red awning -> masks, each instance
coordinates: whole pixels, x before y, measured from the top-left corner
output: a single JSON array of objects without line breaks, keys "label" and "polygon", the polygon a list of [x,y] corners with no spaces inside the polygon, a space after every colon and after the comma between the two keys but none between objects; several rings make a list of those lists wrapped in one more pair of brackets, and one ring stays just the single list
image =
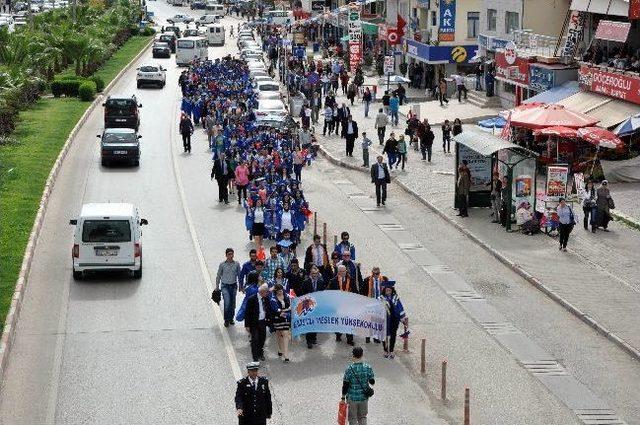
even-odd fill
[{"label": "red awning", "polygon": [[562,126],[552,126],[554,127],[549,127],[533,131],[534,136],[542,135],[553,136],[557,136],[563,138],[575,138],[577,133],[575,128],[571,128]]},{"label": "red awning", "polygon": [[601,20],[598,25],[595,36],[596,39],[612,41],[624,43],[627,40],[631,25],[631,22],[619,22],[615,21]]},{"label": "red awning", "polygon": [[553,104],[548,105],[539,106],[521,110],[514,110],[511,116],[511,125],[518,127],[523,127],[531,129],[541,129],[556,126],[561,126],[575,128],[594,126],[599,120],[595,119],[588,115],[570,110],[561,105]]}]

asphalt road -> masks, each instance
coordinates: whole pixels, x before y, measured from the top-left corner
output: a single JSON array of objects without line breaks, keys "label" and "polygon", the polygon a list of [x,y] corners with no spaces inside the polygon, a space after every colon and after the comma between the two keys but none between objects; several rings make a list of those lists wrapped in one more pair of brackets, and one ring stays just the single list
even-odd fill
[{"label": "asphalt road", "polygon": [[[236,248],[240,262],[246,260],[248,244],[242,212],[234,206],[222,207],[216,201],[216,185],[209,180],[210,156],[203,141],[194,143],[193,155],[182,155],[177,126],[180,97],[176,82],[180,71],[172,60],[157,60],[168,68],[166,89],[135,89],[135,67],[116,84],[111,94],[136,95],[143,106],[141,112],[142,155],[140,168],[102,168],[96,136],[102,129],[102,108],[97,108],[79,132],[55,185],[36,252],[9,365],[3,382],[0,416],[3,424],[189,424],[235,424],[233,400],[235,382],[249,358],[248,337],[240,326],[223,331],[219,312],[209,300],[211,281],[228,245]],[[143,233],[144,274],[138,282],[125,276],[102,275],[80,282],[72,281],[70,254],[73,232],[67,221],[75,216],[84,202],[133,202],[149,222]],[[311,353],[296,342],[290,365],[279,363],[270,339],[265,372],[272,379],[275,407],[273,424],[298,423],[334,423],[344,367],[349,362],[350,346],[337,346],[329,340]],[[400,363],[383,362],[378,353],[370,359],[378,374],[377,403],[370,416],[373,423],[441,423],[429,407],[430,402]],[[187,9],[168,7],[164,2],[149,2],[149,6],[160,20]],[[229,40],[226,46],[209,49],[213,57],[236,51],[235,43]],[[151,61],[149,51],[139,60],[140,65]],[[227,18],[225,24],[237,24],[238,20]]]}]

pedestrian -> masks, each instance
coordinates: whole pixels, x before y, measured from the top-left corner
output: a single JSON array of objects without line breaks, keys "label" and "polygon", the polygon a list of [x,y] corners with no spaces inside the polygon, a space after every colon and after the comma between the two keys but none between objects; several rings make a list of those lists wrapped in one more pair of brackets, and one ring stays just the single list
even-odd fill
[{"label": "pedestrian", "polygon": [[388,280],[382,283],[384,289],[383,294],[379,299],[382,300],[385,305],[387,313],[387,331],[385,341],[383,342],[384,356],[385,358],[394,359],[394,350],[398,329],[401,322],[407,329],[408,325],[408,319],[405,313],[403,305],[396,292],[395,287],[395,281]]},{"label": "pedestrian", "polygon": [[216,290],[220,290],[224,301],[224,308],[223,312],[224,320],[224,327],[235,324],[233,319],[236,303],[236,294],[239,288],[241,268],[239,262],[234,260],[234,250],[228,247],[225,251],[225,261],[221,262],[219,265],[216,277]]},{"label": "pedestrian", "polygon": [[377,207],[380,207],[380,204],[385,205],[387,194],[387,186],[390,182],[390,174],[387,165],[383,163],[383,156],[378,154],[376,164],[373,164],[371,168],[371,179],[375,186],[376,197]]},{"label": "pedestrian", "polygon": [[[592,232],[596,233],[597,223],[596,219],[597,217],[597,197],[595,188],[592,180],[588,180],[586,183],[583,202],[583,214],[584,212],[583,225],[585,230],[589,230],[588,229],[589,224],[591,224]],[[589,218],[591,219],[589,222]]]},{"label": "pedestrian", "polygon": [[390,96],[388,91],[389,90],[385,91],[383,96],[382,97],[382,101],[383,109],[385,114],[389,115],[389,110]]},{"label": "pedestrian", "polygon": [[459,213],[457,215],[461,217],[468,217],[468,210],[467,206],[468,202],[468,197],[470,189],[470,176],[466,169],[464,165],[460,165],[458,169],[457,189],[459,209]]},{"label": "pedestrian", "polygon": [[371,140],[368,138],[366,132],[363,132],[362,135],[363,136],[362,143],[362,151],[363,163],[362,167],[368,168],[369,166],[369,148],[372,144]]},{"label": "pedestrian", "polygon": [[314,90],[313,95],[312,93],[311,105],[312,113],[311,115],[314,126],[318,124],[319,118],[319,114],[321,107],[322,101],[321,96],[319,92]]},{"label": "pedestrian", "polygon": [[337,110],[336,123],[335,132],[337,136],[340,129],[341,138],[344,138],[344,129],[347,118],[350,114],[350,108],[345,105],[347,104],[343,103]]},{"label": "pedestrian", "polygon": [[242,265],[238,280],[239,280],[239,289],[242,293],[247,285],[248,286],[247,280],[249,273],[250,273],[256,270],[255,266],[257,261],[257,252],[255,249],[251,249],[249,253],[249,260]]},{"label": "pedestrian", "polygon": [[292,258],[289,263],[289,270],[284,274],[288,285],[283,285],[288,294],[292,289],[295,294],[302,294],[302,288],[304,281],[306,278],[306,274],[304,269],[300,267],[298,258]]},{"label": "pedestrian", "polygon": [[407,146],[404,135],[400,135],[398,141],[397,147],[398,157],[396,165],[396,171],[401,164],[401,166],[403,171],[404,171],[407,158]]},{"label": "pedestrian", "polygon": [[[386,276],[382,275],[379,267],[375,265],[372,269],[371,275],[365,278],[361,287],[361,295],[371,298],[375,299],[379,299],[382,294],[383,296],[383,283],[389,280]],[[366,343],[370,343],[370,337],[366,337],[365,340]],[[380,340],[374,338],[374,343],[380,343]]]},{"label": "pedestrian", "polygon": [[430,164],[431,163],[433,140],[434,142],[435,136],[429,124],[425,118],[424,127],[424,135],[420,139],[420,147],[422,155],[422,159],[423,161],[427,160]]},{"label": "pedestrian", "polygon": [[349,425],[366,425],[368,412],[368,399],[373,395],[373,391],[370,386],[375,384],[374,372],[370,365],[362,361],[364,350],[360,347],[354,347],[352,351],[353,363],[347,367],[344,374],[342,388],[342,400],[347,402],[348,406],[348,413]]},{"label": "pedestrian", "polygon": [[482,91],[482,79],[484,72],[483,67],[483,63],[481,62],[477,65],[475,75],[475,90],[478,91]]},{"label": "pedestrian", "polygon": [[274,285],[273,290],[273,294],[271,298],[272,326],[275,330],[278,349],[278,357],[282,357],[284,363],[289,363],[289,346],[291,339],[291,301],[289,296],[285,291],[283,286],[279,283]]},{"label": "pedestrian", "polygon": [[395,164],[397,155],[397,148],[398,142],[395,138],[395,134],[392,132],[386,142],[382,153],[385,154],[386,152],[388,159],[388,165],[391,171],[393,169],[393,165]]},{"label": "pedestrian", "polygon": [[[301,176],[303,167],[306,161],[306,154],[302,150],[301,146],[296,146],[293,155],[293,169],[295,178],[298,182],[302,182]],[[305,130],[307,135],[308,131]]]},{"label": "pedestrian", "polygon": [[262,276],[265,281],[272,279],[275,274],[275,272],[278,268],[285,269],[285,264],[283,259],[278,255],[278,251],[276,245],[269,248],[270,256],[265,261],[265,267],[263,271]]},{"label": "pedestrian", "polygon": [[502,180],[497,173],[494,177],[493,187],[491,193],[492,214],[491,214],[493,218],[492,223],[500,223],[500,210],[502,206],[502,187],[503,189]]},{"label": "pedestrian", "polygon": [[[328,290],[337,290],[345,292],[359,293],[359,288],[353,277],[350,276],[345,265],[339,264],[337,267],[337,274],[329,283]],[[346,337],[347,344],[353,346],[354,344],[354,338],[353,334],[347,334]],[[336,333],[336,342],[342,342],[342,333]]]},{"label": "pedestrian", "polygon": [[320,235],[316,234],[313,238],[313,243],[306,249],[305,254],[305,260],[304,267],[309,273],[314,265],[317,267],[321,273],[325,271],[324,270],[329,264],[329,260],[327,248],[325,244],[322,244]]},{"label": "pedestrian", "polygon": [[375,119],[375,127],[377,130],[379,145],[382,146],[384,145],[384,140],[386,131],[386,127],[389,123],[389,118],[384,112],[383,108],[380,108],[378,113]]},{"label": "pedestrian", "polygon": [[182,113],[180,121],[179,126],[180,133],[182,137],[183,147],[185,153],[191,153],[191,135],[193,134],[194,128],[193,124],[190,118],[186,114]]},{"label": "pedestrian", "polygon": [[364,106],[364,114],[365,118],[368,118],[370,105],[372,101],[372,94],[369,88],[370,87],[366,87],[362,97],[363,102]]},{"label": "pedestrian", "polygon": [[449,120],[445,120],[441,127],[442,131],[443,143],[443,145],[442,145],[444,153],[450,153],[451,136],[452,128],[450,123]]},{"label": "pedestrian", "polygon": [[327,105],[324,110],[324,119],[323,132],[323,136],[326,136],[327,130],[329,130],[329,134],[330,136],[333,131],[333,109],[331,106]]},{"label": "pedestrian", "polygon": [[346,70],[343,69],[339,75],[341,86],[343,96],[347,94],[347,89],[349,78],[348,74],[347,74]]},{"label": "pedestrian", "polygon": [[262,250],[262,243],[265,233],[265,211],[261,197],[257,197],[253,206],[249,208],[246,220],[247,227],[250,233],[250,236],[254,239],[256,250]]},{"label": "pedestrian", "polygon": [[397,96],[399,100],[399,104],[402,105],[405,103],[406,99],[406,90],[402,85],[400,82],[398,85],[398,87],[394,92]]},{"label": "pedestrian", "polygon": [[438,87],[439,96],[440,106],[443,106],[443,101],[448,104],[448,100],[446,96],[447,92],[447,83],[445,79],[441,78],[439,82]]},{"label": "pedestrian", "polygon": [[354,101],[357,94],[357,88],[356,84],[352,82],[352,83],[349,84],[347,92],[347,99],[350,100],[352,106],[354,105]]},{"label": "pedestrian", "polygon": [[356,250],[354,245],[349,242],[350,236],[348,232],[344,231],[341,234],[341,242],[337,244],[334,248],[334,252],[338,254],[338,258],[342,257],[344,252],[350,252],[350,258],[354,260],[356,259]]},{"label": "pedestrian", "polygon": [[251,362],[246,365],[248,376],[238,381],[235,398],[236,411],[239,421],[239,425],[266,425],[266,421],[271,418],[272,412],[272,402],[268,379],[258,375],[260,364],[257,362]]},{"label": "pedestrian", "polygon": [[459,103],[460,101],[461,103],[461,98],[463,91],[465,100],[467,99],[467,89],[465,85],[464,77],[460,75],[456,74],[452,75],[452,76],[455,82],[457,90]]},{"label": "pedestrian", "polygon": [[247,187],[249,184],[249,169],[246,161],[240,161],[235,170],[235,181],[238,197],[238,205],[241,205],[242,200],[246,201],[247,197]]},{"label": "pedestrian", "polygon": [[610,209],[615,205],[609,191],[607,180],[603,180],[600,187],[596,190],[597,200],[596,198],[597,211],[596,215],[597,219],[598,227],[602,227],[605,232],[608,232],[608,224],[611,219]]},{"label": "pedestrian", "polygon": [[249,331],[251,338],[251,350],[253,361],[265,361],[264,350],[264,346],[266,338],[266,329],[272,315],[269,300],[269,288],[267,284],[262,284],[258,289],[258,293],[249,298],[248,297],[244,320],[245,326]]},{"label": "pedestrian", "polygon": [[214,162],[214,165],[211,172],[211,179],[216,179],[218,186],[218,191],[219,197],[218,202],[224,202],[225,204],[229,204],[228,195],[228,183],[231,176],[233,175],[234,171],[230,163],[226,158],[224,153],[221,152],[218,157]]},{"label": "pedestrian", "polygon": [[389,108],[391,121],[394,126],[397,126],[399,121],[399,106],[400,104],[399,99],[396,93],[395,94],[394,92],[389,101]]},{"label": "pedestrian", "polygon": [[285,276],[285,271],[282,267],[278,267],[275,271],[273,276],[266,282],[270,290],[272,290],[275,285],[278,284],[283,285],[281,286],[285,287],[289,284]]},{"label": "pedestrian", "polygon": [[452,127],[452,134],[455,138],[455,136],[462,133],[462,123],[460,119],[459,118],[455,118]]},{"label": "pedestrian", "polygon": [[[305,295],[316,292],[322,291],[326,289],[326,285],[318,267],[315,265],[311,265],[309,275],[303,283],[301,295]],[[312,349],[313,345],[317,344],[317,333],[307,333],[305,337],[308,349]]]},{"label": "pedestrian", "polygon": [[575,216],[571,207],[566,202],[564,198],[559,198],[559,204],[556,210],[558,216],[559,222],[559,250],[563,251],[567,251],[566,247],[568,242],[569,236],[575,224]]},{"label": "pedestrian", "polygon": [[353,151],[354,147],[355,139],[359,137],[358,128],[357,123],[353,120],[351,115],[348,115],[346,122],[342,129],[342,135],[345,139],[345,148],[347,157],[353,157]]}]

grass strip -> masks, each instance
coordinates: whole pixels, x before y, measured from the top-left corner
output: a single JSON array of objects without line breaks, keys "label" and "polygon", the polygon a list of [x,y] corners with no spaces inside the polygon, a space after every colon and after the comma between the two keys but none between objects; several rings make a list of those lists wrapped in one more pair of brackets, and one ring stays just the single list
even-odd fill
[{"label": "grass strip", "polygon": [[[0,326],[4,327],[4,321],[9,308],[26,246],[38,208],[45,182],[56,159],[69,134],[90,104],[74,98],[43,98],[32,107],[20,113],[20,121],[15,131],[10,137],[13,142],[0,147]],[[149,41],[150,37],[136,36],[129,39],[96,73],[108,84],[140,51]]]}]

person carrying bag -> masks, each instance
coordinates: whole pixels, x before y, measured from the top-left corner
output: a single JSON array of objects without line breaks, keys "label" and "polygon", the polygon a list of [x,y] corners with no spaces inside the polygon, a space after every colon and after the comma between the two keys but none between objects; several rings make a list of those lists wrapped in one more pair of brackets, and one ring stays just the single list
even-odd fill
[{"label": "person carrying bag", "polygon": [[343,407],[342,403],[346,401],[347,407],[347,415],[349,425],[366,425],[368,410],[368,399],[373,396],[374,392],[370,385],[374,385],[375,382],[373,370],[370,365],[362,361],[363,353],[362,347],[354,347],[352,351],[353,359],[353,363],[347,367],[344,376],[342,390],[342,401],[339,407],[339,417]]}]

